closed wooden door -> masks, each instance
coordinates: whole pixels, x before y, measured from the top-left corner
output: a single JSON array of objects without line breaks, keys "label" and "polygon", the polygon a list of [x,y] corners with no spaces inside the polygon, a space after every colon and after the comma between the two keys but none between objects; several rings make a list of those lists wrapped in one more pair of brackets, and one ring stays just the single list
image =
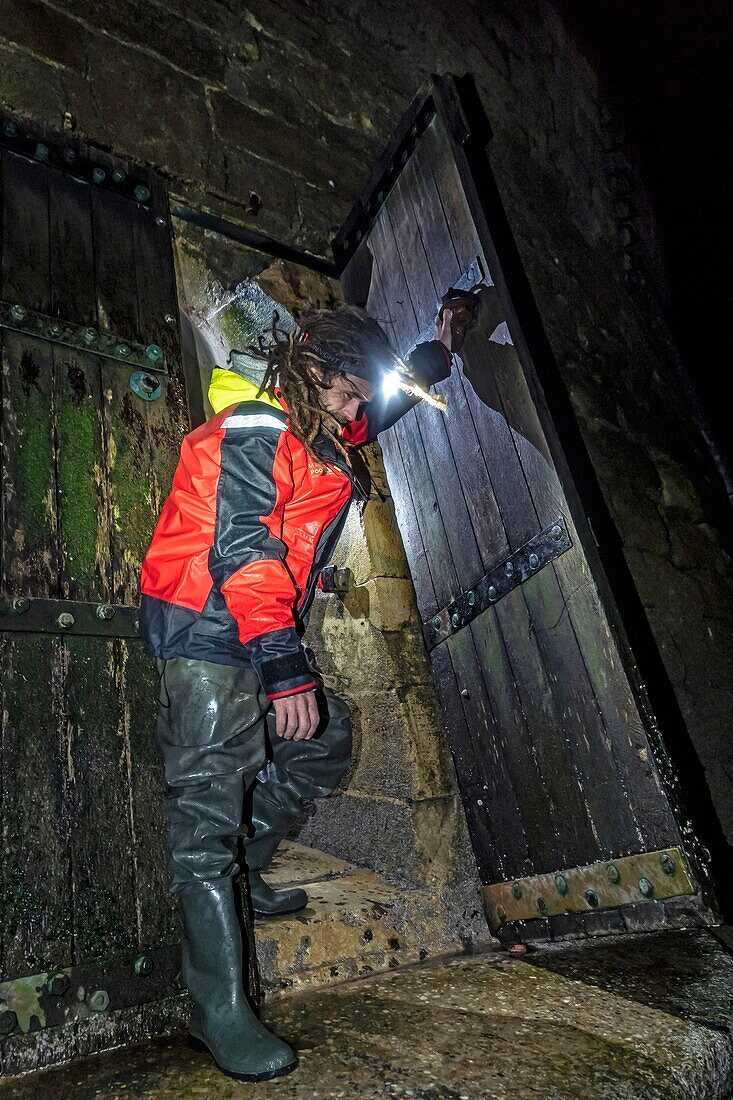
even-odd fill
[{"label": "closed wooden door", "polygon": [[487,917],[500,934],[531,938],[713,919],[698,885],[705,872],[696,860],[699,849],[670,795],[673,778],[641,686],[629,678],[633,662],[618,624],[612,624],[607,592],[588,526],[563,457],[562,441],[546,408],[521,323],[505,284],[501,262],[466,148],[481,141],[465,111],[457,83],[445,77],[418,98],[383,161],[376,182],[353,213],[334,245],[347,295],[381,321],[396,351],[405,358],[417,342],[432,338],[436,309],[448,287],[471,288],[480,300],[477,321],[456,358],[450,378],[436,388],[448,403],[444,412],[423,402],[379,438],[409,562],[484,889]]},{"label": "closed wooden door", "polygon": [[[2,1050],[7,1073],[107,1043],[145,1029],[143,1006],[175,996],[177,927],[166,879],[161,768],[153,740],[158,682],[136,636],[139,568],[171,478],[189,415],[180,358],[179,331],[166,189],[154,174],[63,140],[29,138],[15,123],[6,121],[1,166],[2,240],[0,335],[2,346],[2,537],[0,631],[2,670],[2,973],[0,980]],[[76,1025],[97,1015],[100,1022],[85,1032]],[[26,1033],[46,1029],[43,1043]]]}]

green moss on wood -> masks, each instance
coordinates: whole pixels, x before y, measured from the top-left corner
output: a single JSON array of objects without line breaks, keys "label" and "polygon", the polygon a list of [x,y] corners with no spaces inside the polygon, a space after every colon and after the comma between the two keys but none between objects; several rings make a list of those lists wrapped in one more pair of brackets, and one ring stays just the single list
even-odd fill
[{"label": "green moss on wood", "polygon": [[24,553],[31,553],[37,549],[45,549],[53,543],[54,481],[53,429],[51,407],[47,395],[32,389],[25,400],[19,425],[17,459],[18,481],[18,514],[25,529]]},{"label": "green moss on wood", "polygon": [[140,565],[149,545],[156,517],[154,513],[153,493],[148,470],[141,469],[140,458],[130,438],[123,436],[117,439],[116,451],[111,471],[114,505],[114,521],[117,531],[123,536],[126,559],[136,567]]},{"label": "green moss on wood", "polygon": [[67,399],[60,403],[58,414],[59,460],[58,478],[61,503],[60,521],[68,560],[68,571],[75,580],[90,582],[95,578],[97,569],[97,548],[99,529],[103,514],[100,510],[99,482],[101,475],[99,463],[99,432],[96,409],[90,399],[79,404]]}]

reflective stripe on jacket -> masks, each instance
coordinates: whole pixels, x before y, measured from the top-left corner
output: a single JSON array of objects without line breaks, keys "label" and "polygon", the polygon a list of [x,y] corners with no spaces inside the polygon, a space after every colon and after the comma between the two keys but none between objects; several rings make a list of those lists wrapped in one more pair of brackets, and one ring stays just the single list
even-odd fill
[{"label": "reflective stripe on jacket", "polygon": [[[342,530],[355,487],[351,471],[330,441],[317,439],[314,449],[325,460],[318,464],[289,430],[284,402],[265,395],[256,399],[257,387],[234,373],[216,369],[209,394],[216,415],[184,438],[171,492],[164,505],[142,568],[140,630],[148,651],[162,659],[180,656],[226,664],[254,666],[269,699],[309,690],[316,685],[301,643],[302,623],[313,597],[318,571],[327,563]],[[369,441],[403,414],[415,400],[398,394],[388,402],[380,396],[343,430],[344,441],[353,448]],[[411,364],[426,386],[448,376],[451,360],[443,345],[433,342],[416,347]]]}]

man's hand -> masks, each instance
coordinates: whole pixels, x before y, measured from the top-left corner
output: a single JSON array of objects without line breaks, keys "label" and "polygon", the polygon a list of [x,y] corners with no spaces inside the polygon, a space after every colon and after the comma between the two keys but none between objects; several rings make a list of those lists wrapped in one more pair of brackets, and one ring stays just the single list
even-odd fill
[{"label": "man's hand", "polygon": [[288,740],[292,739],[296,740],[311,739],[316,731],[320,721],[320,716],[314,690],[277,699],[273,701],[276,718],[276,734]]},{"label": "man's hand", "polygon": [[452,316],[452,309],[444,308],[442,318],[439,313],[435,321],[435,339],[440,342],[451,352],[452,340],[451,322]]}]

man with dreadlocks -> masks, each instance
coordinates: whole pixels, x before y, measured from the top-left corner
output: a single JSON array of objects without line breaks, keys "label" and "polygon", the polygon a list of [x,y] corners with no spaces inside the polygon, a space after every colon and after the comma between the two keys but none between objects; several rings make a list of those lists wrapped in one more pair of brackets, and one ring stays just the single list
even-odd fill
[{"label": "man with dreadlocks", "polygon": [[[233,372],[215,369],[209,396],[216,415],[184,439],[178,467],[142,569],[140,629],[161,675],[157,738],[165,763],[169,866],[173,890],[179,898],[182,932],[182,977],[194,1003],[189,1033],[193,1042],[209,1051],[222,1071],[241,1080],[263,1080],[289,1072],[298,1062],[292,1049],[261,1024],[248,1005],[243,980],[243,945],[233,885],[243,843],[253,911],[260,916],[295,912],[307,905],[307,893],[299,889],[274,892],[261,876],[306,799],[330,795],[348,767],[352,743],[347,705],[324,686],[300,640],[318,577],[337,543],[356,487],[348,452],[374,439],[451,370],[450,309],[436,323],[436,340],[418,346],[407,364],[394,355],[380,326],[359,309],[343,305],[302,314],[297,337],[273,327],[271,345],[258,353],[268,363],[260,389]],[[388,398],[381,384],[386,374],[402,388]],[[246,833],[245,794],[251,809],[251,836]]]}]

